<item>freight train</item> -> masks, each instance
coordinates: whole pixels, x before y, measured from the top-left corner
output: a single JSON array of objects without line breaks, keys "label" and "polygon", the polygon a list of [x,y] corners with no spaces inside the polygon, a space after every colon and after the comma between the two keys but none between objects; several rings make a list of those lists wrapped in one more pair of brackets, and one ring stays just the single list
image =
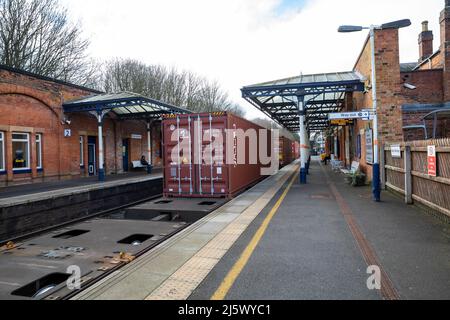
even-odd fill
[{"label": "freight train", "polygon": [[[232,198],[267,177],[262,173],[271,166],[273,157],[272,132],[252,122],[227,112],[216,112],[214,113],[205,113],[164,116],[162,123],[164,176],[163,192],[165,197],[192,198]],[[288,165],[297,157],[298,143],[292,141],[285,137],[281,137],[278,153],[281,168]],[[266,156],[261,158],[261,154]]]}]

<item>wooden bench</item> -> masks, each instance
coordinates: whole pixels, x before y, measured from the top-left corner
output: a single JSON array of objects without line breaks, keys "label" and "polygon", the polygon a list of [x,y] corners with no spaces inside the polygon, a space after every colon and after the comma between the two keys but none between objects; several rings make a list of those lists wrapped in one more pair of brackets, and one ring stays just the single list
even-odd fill
[{"label": "wooden bench", "polygon": [[360,163],[356,161],[353,161],[351,166],[350,170],[346,169],[341,169],[341,172],[348,175],[353,174],[354,174],[358,171],[360,167]]}]

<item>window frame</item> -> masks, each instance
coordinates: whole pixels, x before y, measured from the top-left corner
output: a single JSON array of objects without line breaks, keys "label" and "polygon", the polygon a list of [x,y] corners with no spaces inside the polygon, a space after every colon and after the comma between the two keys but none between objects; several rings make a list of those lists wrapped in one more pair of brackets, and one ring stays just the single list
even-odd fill
[{"label": "window frame", "polygon": [[1,165],[0,168],[0,172],[4,173],[6,170],[6,166],[5,149],[5,133],[2,131],[0,131],[0,142],[1,146],[0,146],[2,153],[2,162],[3,168]]},{"label": "window frame", "polygon": [[[27,167],[21,168],[14,168],[14,159],[13,162],[13,172],[18,172],[18,173],[26,171],[24,172],[26,172],[31,170],[30,155],[30,133],[20,132],[12,132],[12,137],[11,141],[12,145],[14,142],[27,142],[27,160],[26,158],[27,163]],[[27,137],[27,139],[20,139],[14,138],[14,135],[26,135]],[[12,157],[13,155],[13,154],[11,155]],[[14,149],[13,152],[14,153]]]},{"label": "window frame", "polygon": [[[36,152],[36,166],[37,170],[43,170],[43,160],[42,156],[43,152],[43,147],[42,143],[43,141],[42,136],[44,136],[40,133],[37,133],[35,136]],[[39,160],[39,164],[37,161],[37,160]],[[38,149],[38,145],[39,143],[39,147]]]}]

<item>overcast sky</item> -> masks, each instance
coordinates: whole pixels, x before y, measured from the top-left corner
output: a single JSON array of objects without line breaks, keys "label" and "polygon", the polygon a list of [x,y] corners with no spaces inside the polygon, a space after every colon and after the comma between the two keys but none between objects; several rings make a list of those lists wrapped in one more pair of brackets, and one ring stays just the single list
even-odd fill
[{"label": "overcast sky", "polygon": [[377,24],[407,18],[412,20],[413,26],[400,31],[401,62],[412,62],[418,59],[418,38],[423,20],[428,20],[435,35],[434,48],[439,46],[439,14],[445,5],[443,0],[152,0],[59,0],[67,6],[73,19],[80,21],[87,36],[91,41],[91,56],[104,60],[115,57],[129,57],[153,64],[163,64],[193,71],[212,80],[218,80],[233,100],[245,108],[251,118],[259,115],[250,105],[241,98],[240,88],[246,85],[309,73],[344,71],[351,70],[368,33],[338,34],[337,29],[340,24]]}]

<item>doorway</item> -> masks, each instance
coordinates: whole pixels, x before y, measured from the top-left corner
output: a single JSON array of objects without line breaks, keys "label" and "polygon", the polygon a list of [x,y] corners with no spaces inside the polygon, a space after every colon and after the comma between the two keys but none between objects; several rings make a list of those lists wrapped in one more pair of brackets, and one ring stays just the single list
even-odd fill
[{"label": "doorway", "polygon": [[96,152],[96,137],[89,136],[88,139],[88,170],[89,176],[95,176],[97,173]]}]

